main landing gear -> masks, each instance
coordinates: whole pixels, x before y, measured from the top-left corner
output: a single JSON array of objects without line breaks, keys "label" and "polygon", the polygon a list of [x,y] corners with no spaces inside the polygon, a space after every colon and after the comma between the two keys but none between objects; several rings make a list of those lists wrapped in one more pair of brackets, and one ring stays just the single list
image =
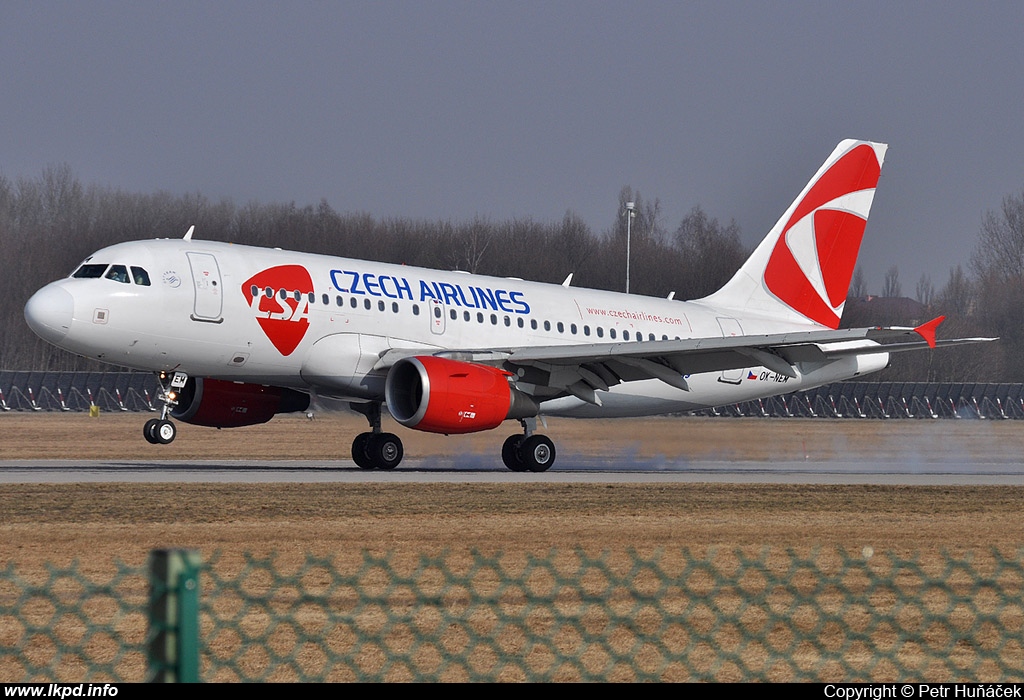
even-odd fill
[{"label": "main landing gear", "polygon": [[362,403],[352,402],[349,407],[365,416],[370,424],[371,432],[365,432],[357,435],[352,444],[352,459],[361,469],[376,469],[391,470],[398,466],[404,455],[403,444],[399,437],[391,433],[381,432],[381,403]]},{"label": "main landing gear", "polygon": [[524,429],[524,435],[511,435],[504,443],[502,449],[502,459],[507,468],[516,472],[545,472],[553,465],[556,455],[554,444],[547,436],[534,433],[536,426],[536,418],[519,419]]},{"label": "main landing gear", "polygon": [[170,444],[176,437],[176,426],[167,417],[173,407],[177,405],[177,391],[184,387],[187,380],[187,374],[183,372],[174,372],[172,376],[168,372],[161,371],[158,375],[161,389],[158,398],[163,404],[161,411],[161,417],[148,420],[143,426],[143,436],[150,444]]}]

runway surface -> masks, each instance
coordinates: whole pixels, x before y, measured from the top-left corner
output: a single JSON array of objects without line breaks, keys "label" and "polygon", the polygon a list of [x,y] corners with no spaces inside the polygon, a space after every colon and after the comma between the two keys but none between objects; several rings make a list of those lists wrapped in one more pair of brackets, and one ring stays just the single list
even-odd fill
[{"label": "runway surface", "polygon": [[505,483],[797,483],[814,484],[975,485],[1024,486],[1024,465],[1016,461],[966,462],[962,460],[902,461],[747,461],[698,460],[672,463],[663,459],[638,460],[607,457],[570,457],[546,473],[514,473],[474,455],[463,458],[408,459],[395,471],[360,470],[349,460],[322,461],[304,460],[186,460],[132,461],[85,460],[0,460],[0,483],[101,483],[105,482],[164,483]]}]

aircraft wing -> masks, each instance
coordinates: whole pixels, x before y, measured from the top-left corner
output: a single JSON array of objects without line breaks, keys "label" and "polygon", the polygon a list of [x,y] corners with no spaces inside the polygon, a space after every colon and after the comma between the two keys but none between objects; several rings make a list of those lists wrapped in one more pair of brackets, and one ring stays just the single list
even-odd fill
[{"label": "aircraft wing", "polygon": [[[685,377],[694,374],[762,366],[780,375],[795,379],[794,363],[826,363],[844,356],[898,352],[943,346],[992,341],[996,338],[967,338],[936,340],[935,329],[945,319],[941,317],[917,327],[871,327],[850,329],[795,331],[773,334],[652,341],[451,350],[428,353],[450,359],[505,367],[518,376],[517,385],[529,384],[532,390],[527,391],[542,400],[565,392],[599,405],[595,390],[606,390],[622,382],[657,379],[685,391],[690,390]],[[386,368],[403,357],[427,354],[422,350],[393,349],[383,354],[375,369]]]}]

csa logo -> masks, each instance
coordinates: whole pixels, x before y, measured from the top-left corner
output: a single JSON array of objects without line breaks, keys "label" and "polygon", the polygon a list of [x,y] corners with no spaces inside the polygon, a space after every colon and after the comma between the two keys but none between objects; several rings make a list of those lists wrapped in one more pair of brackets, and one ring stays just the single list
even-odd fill
[{"label": "csa logo", "polygon": [[[308,311],[308,296],[313,290],[312,280],[307,270],[300,265],[285,265],[269,268],[258,273],[243,283],[242,291],[260,327],[277,350],[284,356],[290,355],[302,340],[309,326]],[[254,286],[258,292],[253,295]],[[270,297],[265,293],[270,289]]]}]

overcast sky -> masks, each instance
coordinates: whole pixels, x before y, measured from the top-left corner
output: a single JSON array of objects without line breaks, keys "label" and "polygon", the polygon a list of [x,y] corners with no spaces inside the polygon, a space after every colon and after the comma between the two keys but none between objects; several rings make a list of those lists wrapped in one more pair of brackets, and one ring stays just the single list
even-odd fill
[{"label": "overcast sky", "polygon": [[749,246],[762,237],[841,138],[863,138],[890,143],[861,258],[870,292],[880,291],[885,269],[897,264],[905,295],[925,272],[940,289],[953,265],[968,263],[984,213],[1024,189],[1024,2],[500,2],[69,2],[0,0],[0,175],[37,177],[46,165],[67,163],[81,181],[136,192],[200,193],[214,200],[315,203],[324,198],[338,211],[459,222],[475,218],[559,221],[571,209],[600,234],[611,226],[625,184],[662,205],[663,223],[671,232],[694,205],[724,222],[735,218]]}]

